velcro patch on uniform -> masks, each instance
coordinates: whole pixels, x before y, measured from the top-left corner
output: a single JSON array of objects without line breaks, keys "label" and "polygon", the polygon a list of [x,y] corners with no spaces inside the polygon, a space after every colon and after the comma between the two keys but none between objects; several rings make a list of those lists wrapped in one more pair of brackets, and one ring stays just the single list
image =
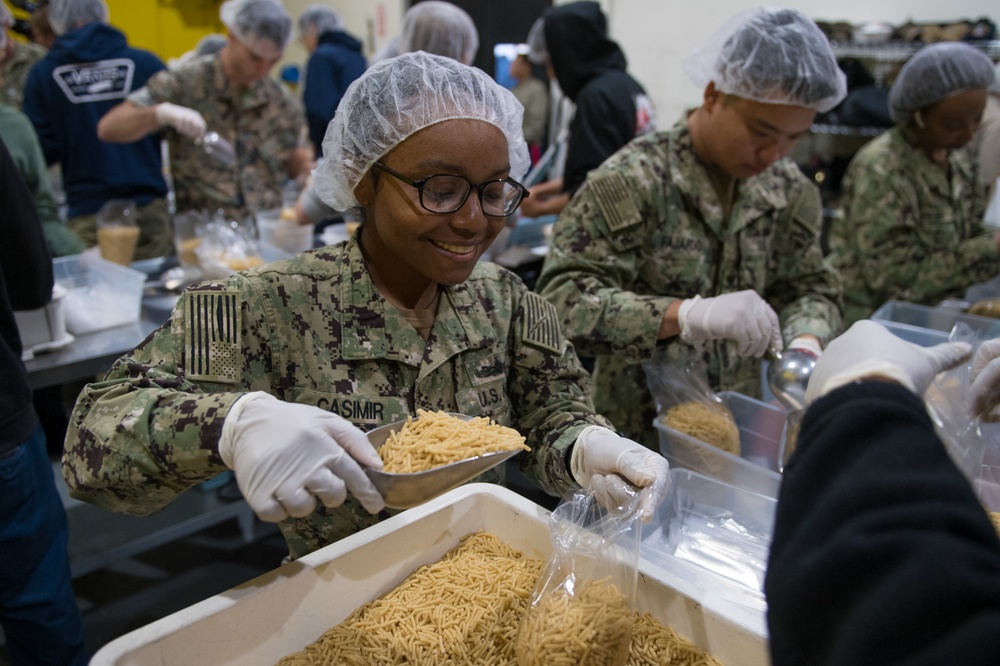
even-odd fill
[{"label": "velcro patch on uniform", "polygon": [[185,345],[187,363],[186,376],[190,379],[232,384],[236,382],[242,364],[240,352],[241,311],[238,293],[227,291],[203,291],[186,294]]},{"label": "velcro patch on uniform", "polygon": [[808,187],[797,200],[792,214],[793,218],[811,227],[820,223],[822,215],[822,202],[818,191],[813,187]]},{"label": "velcro patch on uniform", "polygon": [[590,187],[601,210],[611,232],[615,232],[638,224],[641,220],[640,214],[631,197],[627,181],[623,174],[612,173],[588,181]]},{"label": "velcro patch on uniform", "polygon": [[525,343],[546,351],[561,354],[563,345],[562,331],[557,312],[555,306],[536,294],[529,292],[525,300],[525,309],[524,326],[522,338]]}]

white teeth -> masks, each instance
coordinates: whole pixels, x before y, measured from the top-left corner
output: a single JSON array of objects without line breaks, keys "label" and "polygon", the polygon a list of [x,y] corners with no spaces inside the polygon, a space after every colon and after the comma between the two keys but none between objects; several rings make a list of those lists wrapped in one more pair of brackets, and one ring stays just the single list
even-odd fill
[{"label": "white teeth", "polygon": [[452,245],[441,243],[436,241],[432,241],[437,247],[456,254],[470,254],[474,249],[473,247]]}]

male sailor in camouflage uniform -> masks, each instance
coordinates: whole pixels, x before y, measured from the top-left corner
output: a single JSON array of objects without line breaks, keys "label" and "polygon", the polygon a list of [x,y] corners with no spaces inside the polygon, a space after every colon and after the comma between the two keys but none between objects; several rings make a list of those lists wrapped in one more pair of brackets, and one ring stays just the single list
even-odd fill
[{"label": "male sailor in camouflage uniform", "polygon": [[692,348],[705,359],[712,388],[760,396],[760,357],[769,348],[782,349],[783,339],[814,353],[840,329],[840,277],[822,258],[819,242],[821,211],[819,193],[786,157],[799,136],[808,131],[817,110],[829,110],[844,96],[846,85],[826,39],[811,20],[795,10],[754,10],[730,23],[684,62],[693,83],[704,86],[704,104],[669,130],[636,139],[594,171],[555,225],[552,246],[537,284],[539,292],[558,307],[569,336],[582,354],[595,356],[595,407],[628,436],[656,447],[652,421],[656,413],[640,363],[660,352],[673,361],[690,355]]},{"label": "male sailor in camouflage uniform", "polygon": [[[291,19],[280,3],[269,0],[227,0],[220,9],[220,16],[228,31],[227,44],[219,53],[203,56],[154,77],[106,115],[97,128],[101,140],[125,143],[167,127],[177,211],[224,209],[229,217],[238,219],[258,211],[281,208],[281,190],[288,179],[306,175],[311,167],[312,152],[308,145],[304,112],[300,102],[284,87],[267,76],[281,57],[291,33]],[[235,148],[235,164],[211,155],[198,142],[208,129],[217,133]]]},{"label": "male sailor in camouflage uniform", "polygon": [[967,286],[995,277],[1000,267],[996,234],[982,228],[986,197],[979,180],[978,165],[965,148],[978,128],[994,73],[992,61],[978,49],[964,43],[940,43],[925,47],[906,63],[890,88],[890,110],[897,126],[864,146],[853,158],[844,178],[841,215],[831,229],[831,247],[844,280],[845,318],[847,324],[869,316],[890,298],[930,306],[952,296],[962,297]]},{"label": "male sailor in camouflage uniform", "polygon": [[63,471],[73,495],[116,511],[144,514],[162,507],[184,490],[231,467],[250,506],[263,520],[278,521],[295,558],[384,518],[382,499],[361,468],[382,465],[362,431],[414,415],[418,408],[489,417],[524,434],[533,453],[523,459],[526,473],[555,496],[580,484],[592,488],[599,499],[622,504],[640,486],[638,511],[648,519],[667,491],[667,461],[638,444],[618,437],[592,409],[587,375],[561,331],[555,309],[505,269],[477,261],[521,201],[525,188],[507,177],[525,174],[530,160],[521,131],[522,108],[513,96],[480,70],[419,51],[376,64],[349,88],[327,133],[324,162],[314,179],[319,195],[338,210],[358,209],[365,219],[351,240],[193,288],[184,294],[167,324],[113,367],[104,381],[87,386],[77,402],[67,440]]}]

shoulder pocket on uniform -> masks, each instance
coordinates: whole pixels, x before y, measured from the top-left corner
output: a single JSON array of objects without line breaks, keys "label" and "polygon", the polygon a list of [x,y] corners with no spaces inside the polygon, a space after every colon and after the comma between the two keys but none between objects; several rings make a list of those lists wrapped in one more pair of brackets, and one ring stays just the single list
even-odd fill
[{"label": "shoulder pocket on uniform", "polygon": [[196,291],[183,294],[185,317],[184,326],[185,367],[187,379],[235,384],[242,366],[241,357],[241,305],[238,292],[232,291]]},{"label": "shoulder pocket on uniform", "polygon": [[524,343],[545,351],[561,355],[563,346],[563,335],[558,313],[554,305],[532,292],[528,292],[525,298],[522,337]]}]

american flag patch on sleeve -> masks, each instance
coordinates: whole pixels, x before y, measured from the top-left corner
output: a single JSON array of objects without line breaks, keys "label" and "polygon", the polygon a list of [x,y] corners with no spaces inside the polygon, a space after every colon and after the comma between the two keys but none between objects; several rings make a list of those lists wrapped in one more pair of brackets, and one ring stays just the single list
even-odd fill
[{"label": "american flag patch on sleeve", "polygon": [[186,302],[185,336],[186,362],[186,376],[190,379],[232,384],[236,382],[241,365],[240,351],[241,311],[237,292],[224,291],[203,291],[185,294]]},{"label": "american flag patch on sleeve", "polygon": [[522,338],[524,342],[538,348],[558,354],[562,354],[563,338],[557,311],[554,305],[534,293],[530,292],[526,296],[524,305],[525,309],[524,324]]}]

